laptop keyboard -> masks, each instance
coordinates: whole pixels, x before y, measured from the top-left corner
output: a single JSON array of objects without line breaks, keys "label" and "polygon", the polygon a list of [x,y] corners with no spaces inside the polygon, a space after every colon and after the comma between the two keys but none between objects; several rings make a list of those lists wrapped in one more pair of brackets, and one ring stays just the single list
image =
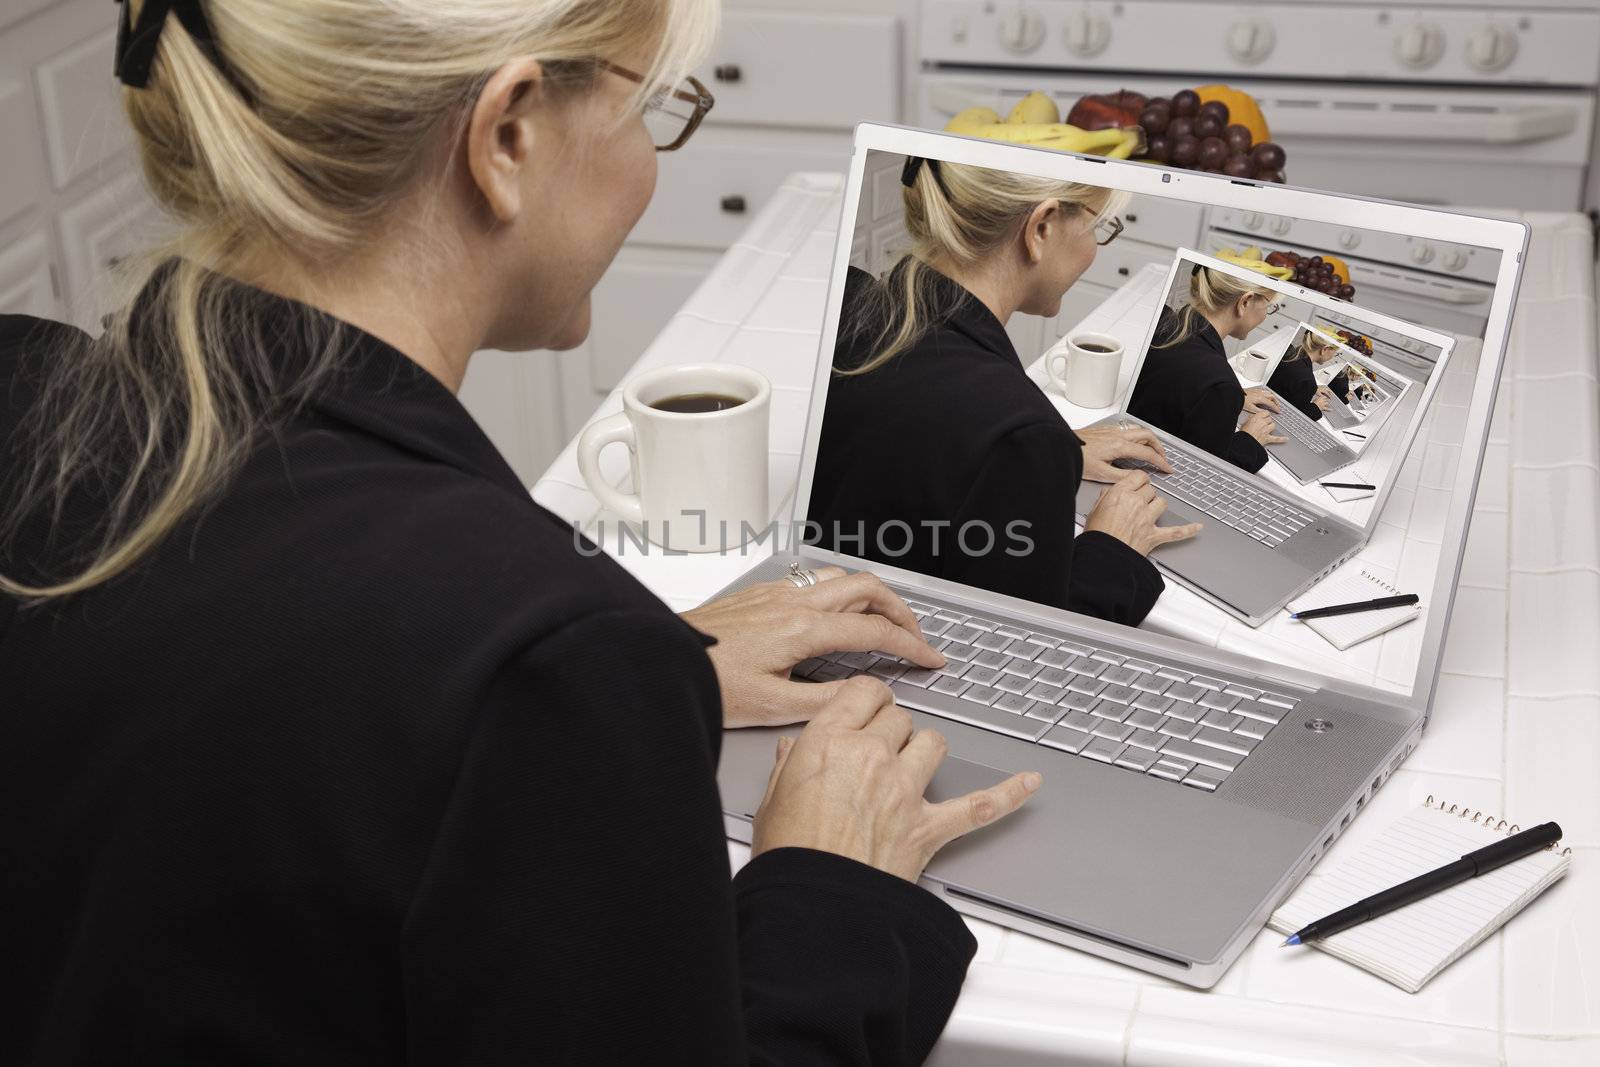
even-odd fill
[{"label": "laptop keyboard", "polygon": [[1314,453],[1321,454],[1335,447],[1338,443],[1304,419],[1298,411],[1291,415],[1280,415],[1274,422],[1279,432],[1285,433],[1304,445]]},{"label": "laptop keyboard", "polygon": [[1240,481],[1226,477],[1175,448],[1168,447],[1165,452],[1173,473],[1153,476],[1161,493],[1174,497],[1269,547],[1276,548],[1313,520],[1313,515],[1295,508]]},{"label": "laptop keyboard", "polygon": [[928,641],[950,661],[941,670],[927,670],[872,653],[844,652],[805,661],[794,669],[794,677],[827,682],[864,672],[898,685],[913,686],[947,697],[919,701],[917,709],[1140,773],[1213,792],[1298,702],[1299,698],[1201,674],[1141,657],[1129,657],[1075,640],[1062,639],[908,599]]}]

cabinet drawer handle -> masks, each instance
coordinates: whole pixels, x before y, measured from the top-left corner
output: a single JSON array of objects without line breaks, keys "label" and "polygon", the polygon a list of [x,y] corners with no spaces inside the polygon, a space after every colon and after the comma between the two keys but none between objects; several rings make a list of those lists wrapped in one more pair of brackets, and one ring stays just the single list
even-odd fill
[{"label": "cabinet drawer handle", "polygon": [[1129,268],[1125,266],[1117,268],[1116,272],[1121,276],[1127,277],[1130,273]]},{"label": "cabinet drawer handle", "polygon": [[1129,213],[1124,216],[1128,223],[1135,223],[1139,220],[1137,214]]},{"label": "cabinet drawer handle", "polygon": [[742,71],[739,65],[730,63],[718,65],[714,69],[714,78],[718,81],[732,83],[736,83],[742,80]]},{"label": "cabinet drawer handle", "polygon": [[723,212],[734,214],[741,214],[745,212],[747,207],[745,198],[741,195],[729,195],[721,198],[720,207]]}]

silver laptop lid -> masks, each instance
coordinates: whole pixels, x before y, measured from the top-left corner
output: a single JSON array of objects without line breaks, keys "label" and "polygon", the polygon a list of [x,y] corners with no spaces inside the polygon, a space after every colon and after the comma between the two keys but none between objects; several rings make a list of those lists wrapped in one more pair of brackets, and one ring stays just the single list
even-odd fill
[{"label": "silver laptop lid", "polygon": [[[1153,348],[1172,344],[1174,324],[1182,324],[1201,294],[1212,296],[1230,280],[1239,288],[1257,291],[1268,313],[1243,335],[1219,338],[1231,358],[1272,343],[1277,334],[1290,334],[1290,342],[1260,382],[1250,382],[1236,369],[1241,388],[1268,383],[1285,363],[1311,358],[1298,345],[1302,322],[1346,333],[1348,340],[1374,350],[1374,360],[1364,360],[1347,343],[1335,342],[1358,367],[1382,369],[1376,356],[1404,353],[1408,364],[1422,373],[1423,388],[1415,392],[1401,388],[1397,371],[1383,375],[1405,398],[1403,410],[1398,405],[1370,426],[1340,431],[1338,438],[1362,455],[1361,463],[1339,480],[1376,485],[1372,495],[1337,494],[1315,482],[1303,485],[1270,462],[1258,472],[1281,490],[1371,532],[1401,472],[1402,465],[1446,369],[1455,338],[1360,305],[1360,294],[1347,301],[1182,247],[1174,255],[1142,342],[1125,356],[1125,365],[1119,376],[1116,412],[1129,413],[1135,398],[1165,387],[1146,367]],[[1212,329],[1200,314],[1189,313],[1188,331]]]},{"label": "silver laptop lid", "polygon": [[[1126,216],[1193,219],[1196,243],[1208,212],[1250,213],[1329,224],[1356,235],[1377,232],[1450,247],[1473,259],[1476,276],[1495,278],[1481,335],[1471,336],[1430,328],[1425,311],[1388,310],[1377,285],[1368,298],[1359,270],[1353,303],[1288,289],[1305,303],[1305,319],[1404,346],[1439,346],[1416,354],[1421,365],[1447,357],[1447,368],[1417,389],[1419,419],[1389,419],[1390,424],[1416,424],[1381,509],[1373,506],[1376,523],[1369,547],[1352,563],[1372,570],[1382,581],[1422,597],[1423,610],[1417,619],[1342,653],[1312,633],[1287,631],[1284,619],[1253,630],[1180,601],[1171,583],[1143,626],[1193,641],[1197,655],[1217,648],[1313,674],[1384,700],[1429,708],[1485,445],[1528,232],[1526,224],[1415,206],[891,126],[864,124],[858,127],[832,269],[794,505],[796,527],[813,528],[819,450],[829,429],[828,404],[848,271],[853,266],[883,270],[906,244],[901,166],[909,156],[1108,189],[1132,198]],[[1086,274],[1068,294],[1069,310],[1046,322],[1043,348],[1117,298],[1116,293],[1140,281],[1138,270],[1103,281]],[[1148,254],[1144,288],[1165,299],[1187,241],[1131,250]],[[1071,425],[1084,425],[1058,393],[1046,393]],[[843,549],[844,554],[870,564],[881,553]],[[1230,266],[1214,257],[1188,251],[1192,262]],[[861,456],[863,477],[874,473],[871,454]],[[1025,367],[1044,353],[1019,351]],[[1166,289],[1151,280],[1165,266]],[[1155,327],[1148,317],[1142,324],[1146,340]],[[904,486],[884,485],[884,494],[902,493]]]}]

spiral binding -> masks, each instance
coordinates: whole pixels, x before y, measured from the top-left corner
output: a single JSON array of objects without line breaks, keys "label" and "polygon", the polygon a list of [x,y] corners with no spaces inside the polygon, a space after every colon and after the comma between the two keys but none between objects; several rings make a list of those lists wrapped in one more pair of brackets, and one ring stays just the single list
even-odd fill
[{"label": "spiral binding", "polygon": [[1363,568],[1360,572],[1361,576],[1367,579],[1382,589],[1387,591],[1392,595],[1400,595],[1398,589],[1393,586],[1383,579]]},{"label": "spiral binding", "polygon": [[[1521,830],[1520,824],[1507,824],[1506,820],[1491,814],[1486,816],[1481,810],[1476,810],[1454,804],[1436,803],[1433,795],[1429,794],[1424,802],[1426,807],[1462,818],[1470,818],[1471,822],[1485,827],[1495,832],[1505,832],[1513,835]],[[1554,851],[1559,848],[1560,842],[1555,842],[1542,849],[1546,851]],[[1560,849],[1563,856],[1571,856],[1571,848]]]}]

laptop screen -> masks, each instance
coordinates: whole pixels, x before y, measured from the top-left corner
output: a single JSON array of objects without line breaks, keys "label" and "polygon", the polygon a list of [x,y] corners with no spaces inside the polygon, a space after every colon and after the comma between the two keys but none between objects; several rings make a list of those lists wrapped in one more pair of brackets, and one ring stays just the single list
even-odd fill
[{"label": "laptop screen", "polygon": [[[1122,325],[1137,326],[1142,318],[1147,335],[1128,344],[1119,382],[1117,410],[1152,422],[1195,445],[1212,450],[1308,503],[1370,531],[1397,477],[1404,454],[1417,431],[1434,383],[1447,365],[1454,341],[1436,332],[1362,306],[1353,289],[1349,301],[1321,292],[1307,292],[1278,277],[1186,249],[1177,250],[1159,302]],[[1217,446],[1219,413],[1195,414],[1196,396],[1208,388],[1233,395],[1234,380],[1246,401],[1230,430],[1240,445]],[[1239,434],[1260,438],[1259,449],[1243,443]],[[1070,339],[1056,346],[1070,358]],[[1262,417],[1251,421],[1252,409],[1264,406]],[[1200,380],[1201,367],[1216,372]],[[1246,309],[1234,314],[1230,300]]]},{"label": "laptop screen", "polygon": [[[1124,184],[1066,180],[1047,152],[1006,151],[1022,170],[972,163],[999,154],[993,146],[882,128],[863,128],[919,144],[919,155],[859,147],[834,275],[823,348],[832,365],[818,369],[796,511],[812,543],[835,552],[1400,694],[1430,689],[1441,628],[1427,622],[1449,604],[1465,521],[1446,529],[1481,463],[1494,375],[1478,373],[1486,326],[1504,335],[1504,312],[1494,293],[1515,271],[1502,271],[1500,247],[1407,236],[1377,204],[1378,226],[1351,225],[1349,199],[1297,193],[1302,215],[1253,214],[1225,182],[1192,182],[1168,196],[1149,167],[1079,166],[1075,175],[1129,175]],[[1359,547],[1289,606],[1417,593],[1422,602],[1377,634],[1338,645],[1362,626],[1314,628],[1282,611],[1253,627],[1157,567],[1173,546],[1154,543],[1141,517],[1104,501],[1075,521],[1080,479],[1095,491],[1132,472],[1103,458],[1124,446],[1102,432],[1124,412],[1356,528]],[[1350,462],[1305,484],[1271,455],[1284,436],[1265,401],[1295,405],[1313,431],[1353,452]]]}]

